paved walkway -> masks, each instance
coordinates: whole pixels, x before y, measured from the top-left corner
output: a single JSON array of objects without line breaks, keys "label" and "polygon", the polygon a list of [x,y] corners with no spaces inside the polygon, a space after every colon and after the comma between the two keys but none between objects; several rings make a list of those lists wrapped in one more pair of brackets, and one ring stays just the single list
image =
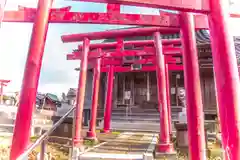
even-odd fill
[{"label": "paved walkway", "polygon": [[113,159],[119,159],[123,160],[124,159],[141,160],[143,159],[143,155],[147,153],[151,155],[152,155],[153,150],[157,140],[157,134],[151,133],[139,133],[129,132],[125,132],[121,134],[115,139],[101,144],[97,147],[81,155],[80,158],[81,160],[85,160],[89,159],[93,160],[108,159],[108,160]]}]

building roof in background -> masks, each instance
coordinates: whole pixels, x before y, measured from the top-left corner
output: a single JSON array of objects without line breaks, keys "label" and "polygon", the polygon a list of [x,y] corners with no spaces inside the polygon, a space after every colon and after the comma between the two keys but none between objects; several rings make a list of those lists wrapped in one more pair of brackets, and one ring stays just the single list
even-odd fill
[{"label": "building roof in background", "polygon": [[[199,30],[197,31],[196,32],[196,37],[197,45],[200,46],[205,45],[210,47],[210,35],[208,30]],[[237,59],[239,63],[240,61],[240,37],[238,36],[234,36],[235,48]],[[123,39],[126,41],[133,40],[148,40],[152,39],[152,36],[140,36],[138,37],[132,37]],[[174,34],[163,34],[161,35],[162,39],[173,39],[180,38],[180,34],[178,33]],[[114,39],[107,39],[102,42],[104,43],[109,42],[113,42],[116,40]],[[128,29],[126,28],[121,28],[124,29]]]}]

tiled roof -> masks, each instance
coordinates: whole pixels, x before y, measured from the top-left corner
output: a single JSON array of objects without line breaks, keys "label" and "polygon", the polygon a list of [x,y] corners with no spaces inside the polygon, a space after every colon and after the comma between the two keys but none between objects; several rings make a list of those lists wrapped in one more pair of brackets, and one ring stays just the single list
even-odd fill
[{"label": "tiled roof", "polygon": [[[210,41],[210,35],[208,31],[206,30],[200,30],[196,32],[196,37],[198,45],[199,44],[208,44],[212,43]],[[236,56],[239,64],[240,60],[240,37],[236,36],[234,36],[234,40],[235,48]]]},{"label": "tiled roof", "polygon": [[[196,32],[196,37],[197,45],[210,45],[210,36],[208,30],[199,30],[197,31]],[[240,63],[240,37],[235,36],[234,39],[235,45],[235,49],[238,62]],[[180,38],[180,34],[164,34],[163,36],[162,34],[162,39],[173,39]],[[153,38],[150,36],[144,37],[140,36],[142,37],[133,37],[124,39],[127,41],[128,40],[148,40]],[[107,39],[103,41],[104,43],[108,42],[112,42],[116,40],[113,39]]]}]

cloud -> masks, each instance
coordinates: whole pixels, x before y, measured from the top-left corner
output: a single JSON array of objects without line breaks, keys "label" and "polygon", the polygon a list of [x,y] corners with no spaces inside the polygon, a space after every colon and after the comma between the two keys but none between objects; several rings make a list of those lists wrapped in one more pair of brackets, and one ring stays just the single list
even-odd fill
[{"label": "cloud", "polygon": [[[78,43],[73,43],[63,44],[61,40],[61,35],[67,34],[100,31],[110,29],[123,28],[124,26],[113,25],[83,24],[50,24],[45,48],[39,86],[39,91],[57,93],[66,92],[68,88],[72,87],[73,88],[77,87],[78,77],[78,73],[73,69],[80,66],[80,61],[66,61],[66,53],[71,53],[73,49],[77,48]],[[21,86],[25,63],[27,55],[32,29],[32,24],[26,23],[4,23],[0,29],[0,79],[9,79],[12,81],[6,89],[8,92],[19,90]],[[55,0],[53,6],[54,7],[59,7],[72,6],[72,11],[91,12],[106,12],[106,4],[79,2],[73,2],[62,0]],[[124,13],[148,14],[159,15],[159,10],[150,8],[127,6],[121,6],[121,12]],[[6,9],[9,10],[17,9],[18,4],[19,5],[30,7],[37,7],[37,0],[8,0],[7,3]],[[238,27],[240,23],[239,19],[230,20],[231,31],[240,33]]]},{"label": "cloud", "polygon": [[[77,87],[78,77],[78,73],[73,69],[80,66],[80,61],[66,61],[66,54],[72,52],[72,49],[77,48],[78,43],[63,44],[61,40],[61,35],[66,34],[99,31],[110,29],[122,28],[123,26],[112,25],[84,24],[50,24],[45,48],[39,86],[39,91],[44,92],[60,93],[65,90],[65,93],[69,87]],[[9,79],[12,81],[5,90],[11,92],[20,90],[29,45],[32,28],[32,24],[26,23],[3,23],[2,27],[0,30],[0,45],[1,43],[0,52],[0,79]],[[81,2],[73,2],[61,0],[55,0],[53,6],[54,7],[62,7],[72,5],[72,11],[90,12],[106,12],[106,4],[89,3]],[[8,10],[16,10],[19,5],[30,7],[37,7],[37,0],[18,0],[17,2],[14,0],[8,0],[6,8]],[[157,10],[148,9],[141,7],[136,8],[127,6],[122,6],[121,11],[126,13],[158,14]]]},{"label": "cloud", "polygon": [[9,88],[19,88],[20,84],[22,83],[18,80],[23,78],[22,77],[23,73],[23,68],[27,54],[31,31],[31,25],[29,24],[19,24],[15,25],[15,23],[5,23],[0,30],[0,45],[1,43],[0,52],[0,78],[3,79],[9,79],[13,81],[10,84]]}]

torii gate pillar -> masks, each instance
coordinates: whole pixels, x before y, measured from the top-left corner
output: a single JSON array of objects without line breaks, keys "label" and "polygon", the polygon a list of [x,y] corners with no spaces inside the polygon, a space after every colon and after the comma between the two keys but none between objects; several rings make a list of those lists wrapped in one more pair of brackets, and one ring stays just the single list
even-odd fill
[{"label": "torii gate pillar", "polygon": [[171,107],[170,94],[170,90],[169,79],[169,75],[168,64],[165,60],[165,73],[166,79],[165,77],[166,81],[166,95],[167,99],[168,115],[169,131],[170,136],[172,136],[172,119],[171,115],[172,117],[171,111]]},{"label": "torii gate pillar", "polygon": [[[97,140],[96,133],[96,125],[97,113],[98,101],[99,93],[100,83],[101,67],[101,58],[97,58],[99,59],[96,59],[96,65],[94,69],[93,85],[92,98],[92,103],[91,114],[91,118],[90,122],[89,131],[87,133],[87,137],[88,139]],[[99,51],[101,55],[101,49],[97,50]]]},{"label": "torii gate pillar", "polygon": [[110,64],[108,73],[107,78],[108,78],[107,81],[107,90],[105,106],[104,119],[104,127],[102,131],[103,133],[107,133],[110,132],[110,128],[112,107],[112,98],[113,94],[114,78],[114,67],[115,66],[111,65]]},{"label": "torii gate pillar", "polygon": [[216,93],[217,98],[219,115],[222,140],[223,147],[225,151],[225,160],[236,160],[240,159],[240,109],[240,87],[239,76],[235,51],[233,38],[230,33],[229,20],[228,22],[229,16],[229,2],[225,0],[220,0],[216,1],[212,0],[213,1],[209,1],[210,5],[209,23],[210,29],[213,62],[215,75],[217,95]]},{"label": "torii gate pillar", "polygon": [[166,78],[165,71],[165,62],[162,47],[162,43],[159,31],[154,33],[154,37],[156,52],[156,72],[157,76],[158,96],[158,101],[160,117],[160,135],[158,147],[157,152],[157,156],[163,153],[163,154],[167,153],[169,154],[174,153],[173,150],[173,146],[170,140],[169,128],[168,115],[167,97],[166,90],[166,83],[165,76]]},{"label": "torii gate pillar", "polygon": [[180,13],[181,31],[182,38],[183,54],[184,78],[184,85],[186,89],[186,96],[187,118],[188,135],[189,143],[189,160],[206,160],[206,151],[204,127],[204,119],[202,99],[201,93],[200,80],[199,72],[198,55],[195,36],[194,23],[193,15],[189,13]]},{"label": "torii gate pillar", "polygon": [[80,152],[82,152],[84,148],[83,147],[82,127],[83,119],[83,112],[85,96],[86,84],[87,76],[88,60],[88,56],[90,41],[88,38],[84,38],[83,43],[83,53],[81,58],[81,62],[79,76],[78,88],[77,92],[76,103],[76,108],[74,116],[74,127],[73,144],[72,159],[77,159],[77,156],[78,158]]},{"label": "torii gate pillar", "polygon": [[50,11],[52,4],[53,0],[39,0],[38,5],[35,22],[34,22],[28,55],[26,63],[22,86],[17,115],[15,124],[14,131],[11,148],[10,156],[10,160],[15,160],[24,152],[27,147],[29,143],[31,123],[33,110],[35,106],[36,96],[41,68],[44,49],[47,34],[48,26],[48,22]]}]

